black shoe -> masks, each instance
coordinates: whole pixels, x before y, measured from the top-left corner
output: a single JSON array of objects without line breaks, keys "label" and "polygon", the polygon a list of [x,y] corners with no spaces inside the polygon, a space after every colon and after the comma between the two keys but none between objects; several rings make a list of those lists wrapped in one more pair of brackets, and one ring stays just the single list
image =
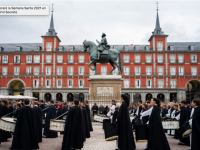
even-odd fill
[{"label": "black shoe", "polygon": [[180,142],[179,141],[178,145],[186,145],[184,143]]}]

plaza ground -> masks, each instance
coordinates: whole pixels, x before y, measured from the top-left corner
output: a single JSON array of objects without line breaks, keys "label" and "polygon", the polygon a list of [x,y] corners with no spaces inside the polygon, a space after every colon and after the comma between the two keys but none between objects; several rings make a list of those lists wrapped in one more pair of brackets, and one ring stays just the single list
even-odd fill
[{"label": "plaza ground", "polygon": [[[93,125],[94,132],[91,132],[91,138],[87,139],[87,140],[84,144],[84,148],[81,150],[113,150],[115,149],[116,141],[108,141],[106,142],[104,137],[104,133],[102,130],[102,125],[103,124],[94,122]],[[61,134],[58,138],[54,139],[43,138],[43,142],[39,144],[40,150],[61,150],[62,139],[63,137]],[[176,140],[172,137],[171,136],[167,136],[171,149],[172,150],[187,150],[191,148],[187,146],[179,146],[178,144],[178,140]],[[9,139],[9,141],[1,143],[0,148],[0,150],[8,150],[11,145],[11,139]],[[143,150],[146,146],[146,142],[138,142],[140,143],[136,143],[136,150]]]}]

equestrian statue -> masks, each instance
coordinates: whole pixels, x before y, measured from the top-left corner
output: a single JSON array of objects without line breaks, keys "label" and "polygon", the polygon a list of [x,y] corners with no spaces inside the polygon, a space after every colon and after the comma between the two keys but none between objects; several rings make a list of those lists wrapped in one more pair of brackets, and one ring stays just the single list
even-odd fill
[{"label": "equestrian statue", "polygon": [[[90,41],[86,41],[86,39],[83,43],[84,47],[84,51],[87,51],[87,47],[89,49],[90,59],[91,62],[88,64],[91,70],[95,71],[94,75],[98,74],[96,72],[96,63],[98,63],[105,64],[109,62],[111,64],[112,68],[113,69],[109,72],[109,76],[115,69],[115,65],[117,66],[118,70],[117,74],[119,75],[119,73],[123,71],[121,57],[121,55],[119,51],[115,49],[110,49],[110,45],[108,45],[105,33],[102,33],[102,39],[100,43],[98,40],[96,40],[99,45],[97,47],[96,44]],[[94,68],[90,66],[93,64],[94,66]],[[117,61],[118,59],[118,63]]]}]

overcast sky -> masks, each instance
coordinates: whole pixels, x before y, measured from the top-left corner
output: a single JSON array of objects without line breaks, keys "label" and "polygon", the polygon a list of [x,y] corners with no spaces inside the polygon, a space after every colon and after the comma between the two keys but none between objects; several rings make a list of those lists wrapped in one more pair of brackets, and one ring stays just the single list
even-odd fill
[{"label": "overcast sky", "polygon": [[[66,44],[70,45],[77,44],[81,44],[86,39],[95,42],[96,39],[101,40],[101,35],[103,31],[107,34],[107,39],[109,44],[148,44],[148,40],[154,30],[156,21],[156,1],[95,1],[57,1],[59,0],[51,1],[36,1],[32,2],[20,1],[4,1],[0,0],[0,5],[46,5],[50,6],[54,2],[54,26],[58,36],[62,40],[61,44]],[[159,1],[159,15],[161,27],[165,34],[169,35],[168,40],[170,42],[200,42],[200,1]],[[41,36],[47,32],[50,24],[50,15],[48,16],[0,16],[0,43],[41,43],[42,39]]]}]

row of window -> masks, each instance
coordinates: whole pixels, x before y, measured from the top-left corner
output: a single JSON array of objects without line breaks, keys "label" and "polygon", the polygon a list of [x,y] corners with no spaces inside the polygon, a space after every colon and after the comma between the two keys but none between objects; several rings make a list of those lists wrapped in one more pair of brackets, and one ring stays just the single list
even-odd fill
[{"label": "row of window", "polygon": [[[51,88],[52,87],[51,80],[52,79],[46,79],[45,82],[45,87],[47,88]],[[62,83],[62,79],[56,79],[56,87],[58,88],[62,88],[63,84]],[[34,79],[33,82],[33,86],[34,88],[38,88],[39,86],[39,79]],[[68,88],[72,88],[73,86],[73,79],[68,79],[67,82],[67,86]],[[79,88],[83,88],[84,86],[84,79],[79,79],[78,82],[78,86]]]},{"label": "row of window", "polygon": [[[147,87],[145,88],[150,88],[154,87],[152,84],[152,79],[146,79],[146,85],[142,85],[141,87],[141,79],[135,79],[135,88],[142,88],[140,87],[144,88]],[[160,88],[164,88],[164,80],[160,79],[158,79],[158,85],[155,87]],[[172,88],[176,88],[177,84],[176,86],[176,80],[173,79],[173,81],[171,78],[170,82],[170,86],[168,87]],[[124,82],[124,88],[129,88],[130,86],[130,81],[129,79],[125,79]]]},{"label": "row of window", "polygon": [[[146,84],[145,86],[141,86],[141,80],[139,79],[135,79],[135,88],[139,88],[143,87],[150,88],[154,87],[152,85],[152,79],[146,79]],[[62,82],[64,80],[60,79],[56,79],[56,87],[58,88],[62,88],[63,85]],[[51,80],[52,79],[46,79],[45,82],[45,86],[46,88],[50,88],[52,87]],[[160,88],[164,88],[164,80],[160,79],[158,79],[158,85],[156,87]],[[38,88],[39,86],[39,79],[34,79],[33,82],[33,86],[34,88]],[[68,79],[67,82],[67,86],[68,88],[72,88],[73,86],[73,79]],[[78,82],[78,86],[79,88],[83,88],[84,86],[84,79],[79,79]],[[172,79],[174,80],[170,80],[170,86],[168,87],[172,88],[176,88],[176,80]],[[124,81],[124,88],[129,88],[130,86],[130,80],[126,79]]]},{"label": "row of window", "polygon": [[[32,55],[27,55],[26,58],[26,63],[40,63],[40,55],[34,55],[34,62],[32,59]],[[176,63],[176,55],[170,55],[169,63]],[[197,61],[197,55],[192,54],[191,57],[191,61],[192,63],[196,63]],[[46,63],[52,63],[52,55],[46,55]],[[57,55],[57,63],[63,63],[63,55]],[[146,63],[152,63],[152,55],[146,55]],[[157,63],[163,63],[163,55],[157,55]],[[184,63],[184,55],[178,55],[178,63]],[[130,56],[128,55],[124,55],[124,59],[123,62],[125,63],[129,63],[130,61]],[[20,63],[20,57],[21,56],[18,55],[14,56],[14,63]],[[135,63],[140,63],[141,61],[141,56],[139,55],[135,55]],[[69,63],[73,63],[74,61],[74,56],[72,55],[68,55],[68,61]],[[2,58],[2,63],[8,63],[8,56],[6,55],[5,54]],[[84,55],[79,55],[79,63],[84,63],[85,61]]]},{"label": "row of window", "polygon": [[[146,61],[144,62],[148,63],[152,63],[152,55],[145,55],[145,59]],[[170,57],[169,62],[171,63],[175,63],[177,62],[176,59],[176,55],[168,55],[170,56],[169,59]],[[160,55],[161,54],[157,55],[157,63],[163,63],[163,56],[162,54]],[[134,62],[136,63],[140,63],[141,61],[141,57],[142,56],[138,55],[133,56],[135,57]],[[191,61],[192,63],[196,63],[197,61],[197,55],[192,54],[191,57]],[[184,63],[184,55],[178,55],[178,59],[178,63]],[[128,55],[124,55],[124,61],[122,62],[127,63],[131,62],[130,61],[130,56]]]},{"label": "row of window", "polygon": [[[152,75],[152,67],[146,67],[146,72],[142,72],[141,74],[141,67],[135,67],[135,75],[142,75],[140,74]],[[189,75],[184,73],[184,67],[178,67],[178,74],[176,72],[176,67],[170,67],[170,75],[171,75]],[[33,67],[33,74],[32,71],[32,67],[26,67],[26,74],[28,75],[32,75],[32,74],[36,75],[40,75],[40,67]],[[164,71],[163,67],[157,67],[157,75],[164,75]],[[45,70],[45,75],[52,75],[52,71],[51,67],[46,67]],[[84,75],[85,73],[84,67],[78,67],[78,75]],[[57,67],[57,70],[56,75],[63,75],[63,67]],[[106,75],[107,73],[107,67],[103,66],[101,66],[101,73],[102,75]],[[74,75],[74,68],[72,67],[67,67],[68,72],[68,75]],[[20,67],[14,67],[14,75],[20,75]],[[124,67],[124,75],[130,75],[130,67]],[[197,75],[197,67],[191,67],[191,75]],[[8,71],[8,67],[2,67],[2,73],[3,75],[7,75]],[[113,72],[113,73],[115,76],[118,72],[118,68],[116,68]],[[94,73],[95,72],[91,70],[90,73],[90,75],[93,75]]]}]

